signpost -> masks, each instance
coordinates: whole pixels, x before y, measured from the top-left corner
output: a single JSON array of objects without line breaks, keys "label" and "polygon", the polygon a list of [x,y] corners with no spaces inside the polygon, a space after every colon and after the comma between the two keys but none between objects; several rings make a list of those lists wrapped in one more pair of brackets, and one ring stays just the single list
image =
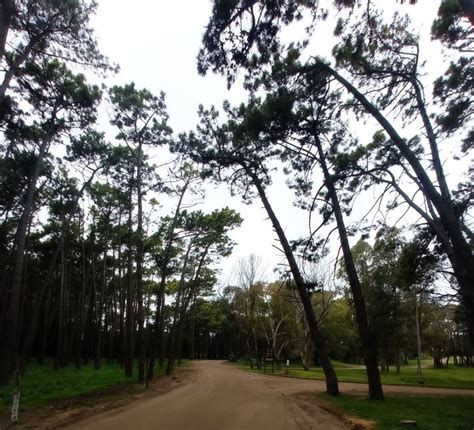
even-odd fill
[{"label": "signpost", "polygon": [[271,362],[272,364],[272,373],[274,373],[274,353],[273,348],[269,347],[265,349],[264,364],[264,373],[266,373],[266,364],[267,362]]}]

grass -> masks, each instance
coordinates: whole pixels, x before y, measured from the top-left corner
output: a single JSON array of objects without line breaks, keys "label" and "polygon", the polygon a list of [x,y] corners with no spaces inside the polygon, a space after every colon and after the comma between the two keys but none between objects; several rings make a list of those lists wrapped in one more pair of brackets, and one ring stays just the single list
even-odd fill
[{"label": "grass", "polygon": [[[424,382],[424,386],[442,388],[455,388],[474,389],[474,368],[459,367],[452,365],[453,366],[438,368],[422,368]],[[395,370],[388,372],[381,372],[382,384],[395,385],[420,386],[416,366],[409,365],[402,367],[401,374],[396,374]],[[334,367],[339,381],[344,382],[350,382],[367,383],[367,379],[366,370],[360,366],[355,366],[337,362],[333,362]],[[293,364],[289,366],[288,376],[303,379],[316,379],[325,380],[323,369],[318,366],[306,371],[299,364]],[[246,363],[240,362],[238,366],[247,371],[252,371]],[[275,371],[276,374],[282,374],[283,371]],[[253,372],[263,372],[263,370],[258,371],[254,368]]]},{"label": "grass", "polygon": [[[424,367],[433,365],[433,360],[429,358],[427,359],[421,359],[421,366],[423,366]],[[417,360],[415,359],[408,359],[407,362],[408,362],[408,366],[417,366]]]},{"label": "grass", "polygon": [[[136,373],[130,378],[125,377],[123,369],[117,363],[103,364],[100,370],[95,370],[92,364],[82,366],[79,370],[73,365],[54,371],[50,362],[43,365],[33,363],[27,367],[25,375],[22,381],[22,388],[21,401],[22,407],[28,408],[45,404],[58,400],[70,398],[99,391],[112,386],[136,383]],[[9,386],[0,388],[0,407],[8,407],[11,403],[14,388],[13,379]],[[164,375],[165,369],[157,367],[155,371],[156,376]]]},{"label": "grass", "polygon": [[337,398],[324,394],[318,396],[329,402],[339,410],[354,416],[375,421],[377,430],[389,430],[410,428],[410,426],[401,424],[401,420],[415,420],[418,429],[441,430],[459,430],[463,429],[470,430],[474,427],[474,415],[473,398],[461,397],[388,397],[382,402],[369,400],[363,397],[342,395]]}]

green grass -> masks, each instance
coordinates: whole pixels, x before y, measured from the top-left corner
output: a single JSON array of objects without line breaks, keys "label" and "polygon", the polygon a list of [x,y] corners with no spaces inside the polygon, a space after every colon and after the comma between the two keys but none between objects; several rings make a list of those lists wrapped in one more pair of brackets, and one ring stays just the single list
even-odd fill
[{"label": "green grass", "polygon": [[[474,389],[474,368],[459,367],[452,365],[452,366],[440,368],[426,368],[422,369],[424,381],[424,386],[444,388],[457,388]],[[400,374],[396,374],[394,369],[389,372],[381,372],[382,384],[397,385],[419,386],[419,379],[417,375],[417,368],[410,366],[403,366]],[[365,369],[358,366],[344,365],[344,363],[334,362],[334,367],[340,382],[350,382],[367,383],[367,377]],[[307,371],[303,370],[298,364],[290,365],[288,376],[304,379],[325,379],[322,368],[318,367],[314,367]],[[240,362],[238,366],[245,370],[252,371],[246,363]],[[284,370],[274,372],[280,375]],[[259,372],[255,368],[253,372]]]},{"label": "green grass", "polygon": [[[429,358],[424,358],[426,359],[421,359],[421,366],[423,366],[424,367],[433,365],[433,360]],[[415,359],[408,359],[408,366],[417,366],[417,360]]]},{"label": "green grass", "polygon": [[[125,377],[123,369],[117,364],[106,364],[105,362],[100,370],[95,370],[92,363],[77,369],[73,365],[54,371],[50,362],[41,366],[33,362],[26,370],[25,376],[22,382],[22,389],[21,402],[22,406],[27,408],[46,404],[57,400],[70,398],[103,390],[108,387],[126,384],[130,384],[136,382],[136,372],[132,378]],[[13,393],[13,380],[8,387],[0,387],[0,406],[10,406]],[[156,376],[164,375],[164,369],[157,367],[155,372]]]},{"label": "green grass", "polygon": [[363,397],[342,395],[337,398],[321,393],[320,397],[334,405],[339,410],[354,416],[375,421],[377,430],[407,429],[411,426],[401,425],[401,420],[416,420],[418,429],[441,430],[459,430],[463,429],[470,430],[474,429],[474,398],[465,397],[389,397],[382,402],[369,400]]}]

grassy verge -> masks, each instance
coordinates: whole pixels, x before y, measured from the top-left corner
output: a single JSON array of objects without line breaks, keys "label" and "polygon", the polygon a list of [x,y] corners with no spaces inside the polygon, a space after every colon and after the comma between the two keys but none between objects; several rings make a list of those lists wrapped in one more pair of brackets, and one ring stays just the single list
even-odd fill
[{"label": "grassy verge", "polygon": [[376,422],[376,430],[386,430],[411,428],[401,423],[402,420],[412,420],[416,421],[417,426],[412,428],[435,430],[459,430],[463,429],[470,430],[474,427],[474,414],[473,399],[464,397],[388,397],[384,402],[372,401],[364,397],[343,395],[337,398],[324,394],[318,395],[336,408],[340,412]]},{"label": "grassy verge", "polygon": [[[474,389],[474,368],[468,368],[453,366],[438,368],[426,368],[422,369],[424,381],[424,386],[443,388],[457,388]],[[395,371],[385,372],[381,372],[382,384],[395,385],[420,386],[417,374],[416,367],[408,366],[402,367],[401,374],[396,374]],[[352,382],[367,383],[367,377],[365,369],[358,366],[344,365],[346,364],[336,362],[334,365],[339,381],[344,382]],[[325,380],[322,368],[316,367],[306,371],[296,365],[290,365],[288,372],[288,376],[304,379],[316,379]],[[263,373],[263,368],[261,371],[253,370],[245,363],[239,363],[239,367],[245,370]],[[275,374],[280,375],[284,372],[275,370]]]},{"label": "grassy verge", "polygon": [[[130,378],[125,377],[123,369],[116,363],[104,364],[100,370],[95,370],[91,364],[78,368],[70,366],[54,371],[51,363],[40,365],[33,363],[27,369],[22,384],[22,392],[21,403],[23,408],[27,408],[46,404],[58,400],[75,397],[99,391],[114,386],[136,383],[136,373]],[[13,392],[13,381],[9,386],[0,388],[0,407],[8,407],[11,403]],[[156,377],[164,375],[166,369],[157,367],[155,371]]]}]

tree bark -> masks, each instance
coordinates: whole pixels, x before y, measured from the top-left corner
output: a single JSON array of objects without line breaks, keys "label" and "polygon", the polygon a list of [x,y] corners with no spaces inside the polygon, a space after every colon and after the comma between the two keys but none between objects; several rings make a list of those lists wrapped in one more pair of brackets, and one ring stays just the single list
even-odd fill
[{"label": "tree bark", "polygon": [[[82,347],[83,341],[82,339],[84,330],[85,318],[85,299],[87,279],[86,264],[85,241],[83,236],[81,241],[82,261],[82,270],[81,289],[79,302],[78,307],[78,334],[76,339],[75,362],[76,368],[80,368],[81,364],[82,352]],[[82,231],[82,236],[84,233]]]},{"label": "tree bark", "polygon": [[191,181],[192,180],[188,178],[182,188],[175,211],[170,229],[167,235],[165,249],[163,255],[160,269],[161,271],[161,277],[157,297],[157,305],[155,315],[155,336],[152,336],[150,352],[150,356],[147,379],[152,380],[154,376],[155,359],[158,346],[159,348],[159,365],[163,366],[165,351],[164,322],[164,316],[163,312],[165,303],[165,291],[168,267],[171,257],[171,252],[174,239],[174,233],[178,223],[178,220],[184,196]]},{"label": "tree bark", "polygon": [[203,251],[199,260],[198,266],[190,283],[189,291],[185,298],[181,307],[178,330],[178,340],[177,344],[178,350],[178,366],[181,366],[181,361],[184,324],[184,320],[189,307],[189,304],[191,300],[194,302],[198,293],[197,284],[200,274],[204,265],[205,260],[208,254],[211,245],[212,244],[208,243]]},{"label": "tree bark", "polygon": [[193,241],[191,240],[188,246],[184,259],[182,271],[178,287],[177,295],[173,318],[173,323],[170,332],[169,344],[168,357],[168,362],[166,370],[166,374],[169,375],[172,371],[174,367],[175,360],[176,354],[176,333],[178,328],[180,312],[180,303],[184,288],[185,284],[185,277],[188,264],[189,260],[189,256],[193,245]]},{"label": "tree bark", "polygon": [[106,218],[106,223],[107,223],[104,241],[103,261],[102,270],[102,277],[101,288],[99,294],[99,302],[97,308],[96,333],[96,345],[94,363],[94,367],[97,371],[101,368],[102,360],[102,355],[103,331],[102,322],[104,315],[104,302],[106,290],[107,278],[106,274],[107,268],[108,237],[109,233],[109,228],[108,224],[109,222],[110,210]]},{"label": "tree bark", "polygon": [[142,176],[142,167],[143,161],[142,144],[140,140],[138,147],[137,180],[137,207],[138,211],[137,224],[137,240],[136,263],[136,280],[137,302],[137,319],[138,327],[137,336],[138,358],[138,382],[144,382],[145,378],[145,359],[146,351],[144,327],[143,287],[143,264],[144,242],[143,215],[143,211]]},{"label": "tree bark", "polygon": [[190,349],[189,354],[190,360],[194,360],[195,358],[195,324],[196,302],[196,298],[194,298],[191,306],[190,325],[190,341],[189,339]]},{"label": "tree bark", "polygon": [[366,305],[362,289],[353,259],[346,228],[341,208],[333,180],[326,163],[325,155],[318,137],[316,135],[315,140],[319,156],[319,162],[324,175],[325,183],[332,205],[337,225],[347,274],[353,298],[356,317],[368,379],[370,398],[380,400],[384,398],[378,367],[377,356],[377,346],[374,341],[375,337],[371,333],[368,323]]},{"label": "tree bark", "polygon": [[[29,358],[37,332],[40,312],[46,293],[51,285],[52,279],[57,262],[64,244],[65,237],[65,233],[68,229],[74,214],[70,213],[64,223],[64,227],[61,232],[58,244],[52,257],[49,264],[47,273],[36,296],[29,319],[29,324],[24,339],[21,350],[21,359],[23,363]],[[86,189],[92,182],[99,169],[95,169],[87,181],[82,186],[75,200],[74,205],[76,205]],[[84,301],[79,310],[81,313],[80,335],[77,340],[80,344],[82,350],[82,334],[84,330]],[[84,240],[81,245],[82,249],[83,268],[82,291],[85,292],[86,275],[85,268],[85,257]]]},{"label": "tree bark", "polygon": [[1,0],[0,5],[0,64],[2,64],[4,60],[6,43],[8,35],[10,29],[11,21],[15,11],[15,4],[14,0]]},{"label": "tree bark", "polygon": [[64,341],[63,337],[64,325],[64,309],[65,275],[65,261],[64,242],[63,247],[61,251],[61,265],[60,284],[60,288],[58,308],[58,327],[56,347],[56,351],[54,365],[54,370],[58,370],[59,368],[63,366],[63,361]]},{"label": "tree bark", "polygon": [[311,301],[303,278],[301,274],[292,250],[283,230],[266,196],[266,194],[261,182],[257,175],[252,172],[245,164],[242,166],[251,178],[256,188],[279,239],[288,262],[303,305],[308,324],[311,334],[313,343],[317,352],[326,377],[326,387],[328,394],[335,395],[339,394],[338,382],[337,377],[328,354],[326,344],[320,332]]},{"label": "tree bark", "polygon": [[16,367],[16,361],[20,359],[18,355],[20,331],[19,333],[20,320],[19,321],[22,292],[23,292],[22,280],[27,232],[31,217],[33,207],[33,203],[36,192],[36,187],[42,164],[52,138],[48,137],[43,138],[34,166],[32,174],[29,180],[26,192],[24,207],[16,234],[14,244],[14,249],[13,272],[11,281],[10,298],[5,317],[3,328],[4,333],[3,336],[2,348],[0,348],[0,386],[7,384],[12,373]]},{"label": "tree bark", "polygon": [[133,191],[132,184],[130,182],[129,197],[128,231],[127,247],[128,245],[127,266],[127,300],[126,323],[126,350],[124,366],[125,374],[127,377],[131,377],[133,373],[133,364],[134,350],[133,333],[135,324],[134,317],[133,294],[133,236],[132,227],[133,229],[132,216],[133,207],[132,200],[132,195]]}]

